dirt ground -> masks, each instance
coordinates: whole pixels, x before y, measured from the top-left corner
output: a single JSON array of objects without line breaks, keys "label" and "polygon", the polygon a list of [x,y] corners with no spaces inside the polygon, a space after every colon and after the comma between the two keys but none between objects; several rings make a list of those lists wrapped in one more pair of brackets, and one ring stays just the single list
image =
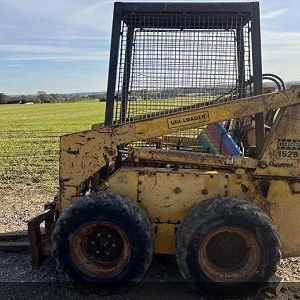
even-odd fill
[{"label": "dirt ground", "polygon": [[[30,259],[28,251],[14,252],[0,251],[0,290],[2,290],[6,299],[35,298],[43,298],[46,296],[55,296],[55,298],[76,298],[87,297],[90,299],[102,297],[106,299],[138,299],[142,298],[149,299],[180,299],[184,298],[191,299],[203,299],[184,282],[177,267],[175,258],[171,256],[155,256],[151,265],[143,280],[143,282],[124,291],[109,291],[87,287],[77,286],[71,283],[69,279],[56,271],[54,262],[51,258],[47,259],[41,269],[37,271],[32,271],[30,267]],[[43,204],[52,200],[54,195],[40,187],[31,185],[25,185],[13,186],[5,185],[0,188],[1,198],[0,221],[0,233],[5,232],[12,232],[26,230],[28,220],[43,210]],[[268,292],[263,292],[250,299],[300,299],[300,257],[295,257],[282,260],[278,270],[278,275],[282,277],[283,285],[279,294],[275,296]],[[29,288],[30,292],[26,292]]]}]

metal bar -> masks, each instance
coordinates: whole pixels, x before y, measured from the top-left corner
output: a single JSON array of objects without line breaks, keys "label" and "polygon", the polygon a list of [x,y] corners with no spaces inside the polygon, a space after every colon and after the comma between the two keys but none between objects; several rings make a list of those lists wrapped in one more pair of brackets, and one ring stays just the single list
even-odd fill
[{"label": "metal bar", "polygon": [[16,241],[12,242],[6,241],[0,241],[0,250],[8,250],[13,251],[26,250],[30,248],[29,242],[27,241]]},{"label": "metal bar", "polygon": [[[261,95],[245,98],[231,102],[213,106],[196,108],[181,112],[174,113],[166,116],[156,117],[154,114],[152,119],[139,120],[114,127],[115,141],[118,145],[160,136],[185,129],[193,128],[234,118],[250,116],[256,113],[268,111],[280,107],[284,107],[296,104],[300,102],[300,88],[297,88],[279,92]],[[97,125],[92,128],[97,129]]]},{"label": "metal bar", "polygon": [[127,111],[128,95],[129,85],[130,81],[131,65],[132,50],[133,42],[134,28],[131,26],[128,28],[126,40],[126,50],[124,62],[123,81],[122,87],[121,102],[121,114],[120,118],[124,123],[126,116]]},{"label": "metal bar", "polygon": [[8,232],[4,233],[0,233],[0,250],[10,250],[17,251],[22,250],[29,249],[28,234],[27,232]]},{"label": "metal bar", "polygon": [[238,98],[243,98],[246,96],[245,77],[245,58],[244,39],[243,28],[238,28],[236,33],[237,43],[237,53],[238,73],[238,80],[237,84],[238,88]]},{"label": "metal bar", "polygon": [[[256,95],[262,94],[262,70],[261,47],[261,41],[260,26],[259,7],[259,3],[251,3],[251,16],[252,32],[251,36],[252,42],[253,71],[254,93]],[[263,112],[255,114],[255,121],[256,143],[256,157],[261,157],[261,151],[263,147],[265,139],[265,114]]]},{"label": "metal bar", "polygon": [[106,111],[105,114],[105,125],[111,125],[113,121],[114,102],[116,83],[118,60],[120,36],[121,20],[121,7],[120,3],[115,3],[114,8],[114,12],[112,29],[111,42],[111,46],[109,66],[108,82],[107,89]]},{"label": "metal bar", "polygon": [[26,239],[28,238],[28,232],[26,231],[19,231],[15,232],[10,232],[0,233],[0,241],[13,241],[21,239],[19,238]]},{"label": "metal bar", "polygon": [[201,153],[186,151],[166,150],[156,149],[152,149],[134,148],[129,155],[131,158],[145,160],[149,160],[153,161],[169,163],[190,165],[199,166],[208,166],[226,168],[237,168],[256,169],[259,160],[252,158],[238,156],[214,155],[205,153]]},{"label": "metal bar", "polygon": [[30,245],[30,249],[32,266],[33,269],[38,269],[42,262],[44,257],[43,248],[43,244],[47,240],[48,236],[45,236],[45,238],[42,238],[41,227],[40,229],[40,224],[45,221],[46,223],[48,222],[46,230],[47,233],[47,230],[49,235],[50,233],[50,229],[49,231],[50,226],[49,223],[54,222],[54,216],[55,210],[54,206],[51,208],[47,209],[43,212],[29,221],[28,224],[28,237]]},{"label": "metal bar", "polygon": [[157,3],[159,2],[153,3],[128,3],[116,2],[121,6],[122,12],[127,13],[149,13],[153,12],[174,13],[180,12],[181,13],[190,12],[194,13],[211,12],[221,13],[226,12],[234,12],[238,13],[243,12],[250,12],[250,3],[198,3]]}]

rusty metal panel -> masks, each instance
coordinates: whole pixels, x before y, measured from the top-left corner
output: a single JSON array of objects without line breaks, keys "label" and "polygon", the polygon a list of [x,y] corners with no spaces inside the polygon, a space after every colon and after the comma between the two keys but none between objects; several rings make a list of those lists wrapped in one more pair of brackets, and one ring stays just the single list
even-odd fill
[{"label": "rusty metal panel", "polygon": [[135,168],[127,167],[123,167],[113,174],[109,179],[104,185],[100,186],[100,189],[103,190],[117,193],[118,194],[129,198],[134,201],[138,201],[138,173],[137,173]]},{"label": "rusty metal panel", "polygon": [[255,173],[256,175],[260,175],[270,176],[274,178],[279,177],[300,177],[300,139],[299,137],[300,121],[299,117],[300,113],[300,105],[295,105],[281,110],[281,111],[270,133],[269,134],[263,149],[263,153]]},{"label": "rusty metal panel", "polygon": [[139,177],[139,185],[138,200],[148,213],[152,222],[163,222],[177,224],[186,214],[189,209],[194,205],[205,199],[217,197],[221,197],[226,195],[226,191],[228,179],[224,176],[220,176],[217,171],[205,172],[198,170],[189,169],[189,170],[180,169],[177,171],[164,169],[146,168],[145,169],[138,171]]},{"label": "rusty metal panel", "polygon": [[60,150],[60,181],[69,186],[77,185],[81,183],[92,175],[108,162],[110,161],[112,157],[117,155],[117,151],[112,132],[106,129],[107,130],[92,130],[66,135],[61,137]]},{"label": "rusty metal panel", "polygon": [[299,182],[294,181],[280,180],[256,179],[242,169],[239,175],[225,170],[213,171],[207,171],[195,169],[164,169],[140,167],[123,167],[107,180],[106,190],[118,193],[135,201],[147,212],[155,234],[155,253],[175,254],[174,245],[176,230],[182,220],[194,205],[207,199],[224,196],[247,200],[262,208],[272,219],[281,239],[283,256],[300,255],[300,236],[297,231],[300,226],[299,212],[300,208]]},{"label": "rusty metal panel", "polygon": [[130,153],[130,157],[136,160],[149,161],[153,161],[177,164],[198,166],[207,167],[217,167],[230,169],[235,168],[256,169],[259,160],[252,158],[248,157],[236,156],[214,155],[206,153],[193,152],[189,151],[164,150],[160,149],[141,148],[133,148]]},{"label": "rusty metal panel", "polygon": [[[117,156],[117,145],[127,144],[132,142],[161,136],[170,133],[175,132],[178,128],[169,128],[168,121],[168,117],[158,117],[156,118],[148,119],[111,127],[103,127],[103,125],[95,125],[92,130],[72,134],[61,137],[60,166],[60,189],[59,204],[62,208],[62,210],[68,206],[74,198],[80,196],[80,186],[97,172],[111,161]],[[204,125],[228,119],[250,115],[256,112],[261,112],[280,107],[296,104],[300,102],[300,89],[292,90],[249,98],[236,102],[226,103],[222,105],[211,106],[209,109],[209,120],[199,120],[199,125]],[[180,118],[185,118],[186,111],[169,116]],[[198,125],[193,123],[183,124],[182,128],[192,128]],[[207,108],[197,107],[190,111],[200,113]],[[300,173],[295,167],[291,175]],[[284,127],[282,136],[286,136]],[[296,124],[291,118],[291,124]],[[256,174],[267,174],[261,172]]]},{"label": "rusty metal panel", "polygon": [[270,180],[270,185],[268,191],[267,200],[270,205],[270,215],[274,223],[279,235],[281,242],[281,251],[283,257],[294,256],[300,256],[300,236],[299,232],[300,224],[300,220],[299,216],[300,212],[300,194],[296,193],[293,193],[292,186],[290,186],[287,180]]},{"label": "rusty metal panel", "polygon": [[139,167],[123,167],[111,176],[103,187],[105,191],[115,192],[127,197],[136,202],[147,212],[155,235],[155,253],[175,254],[175,239],[176,231],[180,223],[193,206],[198,203],[207,199],[218,197],[229,196],[252,201],[265,209],[264,203],[254,182],[248,174],[238,175],[225,170],[221,171],[207,171],[196,169],[166,169]]}]

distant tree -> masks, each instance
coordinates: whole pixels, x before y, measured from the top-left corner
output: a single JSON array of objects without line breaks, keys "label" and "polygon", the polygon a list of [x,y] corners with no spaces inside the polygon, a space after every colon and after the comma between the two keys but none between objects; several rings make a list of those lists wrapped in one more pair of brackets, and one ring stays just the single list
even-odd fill
[{"label": "distant tree", "polygon": [[37,96],[41,102],[42,103],[50,103],[51,101],[51,99],[50,99],[48,94],[46,92],[42,91],[38,91],[37,94]]},{"label": "distant tree", "polygon": [[53,93],[49,95],[51,102],[62,102],[64,101],[64,97],[62,95],[58,94],[53,94]]},{"label": "distant tree", "polygon": [[91,100],[96,100],[102,102],[102,101],[106,101],[106,93],[104,92],[99,92],[101,93],[96,93],[90,94],[86,97]]},{"label": "distant tree", "polygon": [[10,97],[3,93],[0,93],[0,104],[5,104],[9,102]]},{"label": "distant tree", "polygon": [[149,93],[148,89],[143,89],[140,91],[140,95],[143,100],[147,100],[149,97]]}]

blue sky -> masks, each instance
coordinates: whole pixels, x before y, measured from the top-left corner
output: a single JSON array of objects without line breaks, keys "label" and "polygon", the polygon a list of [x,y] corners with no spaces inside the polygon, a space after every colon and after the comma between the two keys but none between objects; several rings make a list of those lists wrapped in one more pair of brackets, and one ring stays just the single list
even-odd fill
[{"label": "blue sky", "polygon": [[[98,91],[106,91],[113,5],[114,1],[110,0],[0,0],[0,91],[9,95],[18,94],[34,94],[40,90],[50,93]],[[300,9],[299,0],[260,0],[263,60],[263,72],[276,73],[285,80],[300,80]],[[204,2],[240,2],[238,1],[215,1],[208,0]],[[186,2],[169,0],[166,2]],[[124,2],[137,2],[133,0]],[[146,2],[158,2],[149,0]]]}]

